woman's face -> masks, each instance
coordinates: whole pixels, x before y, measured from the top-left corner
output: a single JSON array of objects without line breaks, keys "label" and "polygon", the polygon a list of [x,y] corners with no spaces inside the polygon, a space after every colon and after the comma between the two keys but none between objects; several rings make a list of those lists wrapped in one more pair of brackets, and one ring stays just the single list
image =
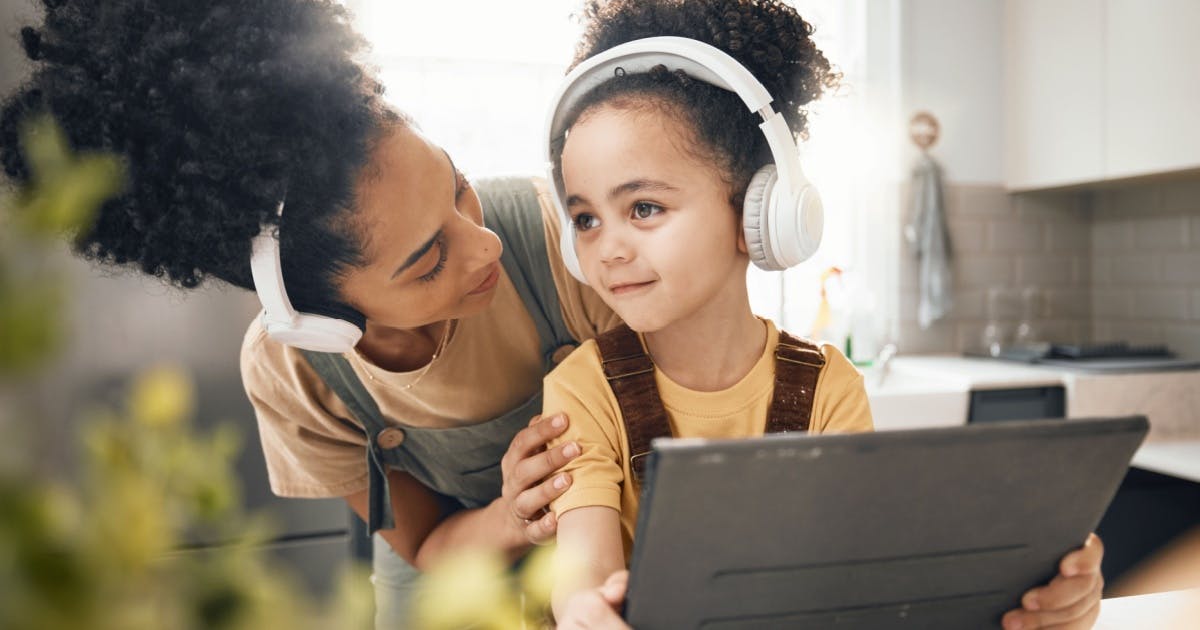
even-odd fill
[{"label": "woman's face", "polygon": [[480,312],[490,304],[499,275],[502,246],[497,236],[485,227],[479,198],[447,154],[407,125],[395,125],[378,144],[357,188],[357,214],[355,227],[362,236],[366,266],[350,270],[341,287],[346,301],[374,324],[394,328],[413,328],[445,319],[466,317]]}]

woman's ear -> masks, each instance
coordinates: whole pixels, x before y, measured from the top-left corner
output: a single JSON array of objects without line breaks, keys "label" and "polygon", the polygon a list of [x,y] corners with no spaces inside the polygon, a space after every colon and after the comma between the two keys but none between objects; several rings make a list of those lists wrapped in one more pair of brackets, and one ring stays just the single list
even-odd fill
[{"label": "woman's ear", "polygon": [[744,220],[743,216],[739,214],[737,224],[737,248],[739,253],[748,255],[748,247],[746,241],[744,226],[743,224]]}]

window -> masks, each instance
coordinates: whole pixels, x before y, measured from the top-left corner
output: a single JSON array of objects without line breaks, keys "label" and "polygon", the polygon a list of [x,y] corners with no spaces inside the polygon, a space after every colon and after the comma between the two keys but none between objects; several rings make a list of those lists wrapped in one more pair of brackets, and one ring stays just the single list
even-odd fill
[{"label": "window", "polygon": [[[469,175],[544,174],[543,133],[547,105],[569,62],[580,30],[572,16],[580,4],[558,0],[470,0],[414,5],[386,0],[346,0],[360,30],[373,45],[372,62],[378,66],[390,102],[413,116],[423,131],[445,147]],[[886,268],[871,261],[881,260],[873,206],[881,210],[869,179],[883,153],[873,142],[864,92],[867,55],[867,0],[797,0],[794,4],[816,28],[815,40],[843,76],[843,87],[814,106],[809,125],[810,140],[801,147],[803,167],[824,198],[826,226],[820,251],[809,262],[781,274],[750,270],[751,301],[755,311],[804,336],[810,333],[817,306],[821,271],[835,265],[847,271],[847,284],[858,286],[856,304],[863,308],[873,300],[868,295],[884,295]]]}]

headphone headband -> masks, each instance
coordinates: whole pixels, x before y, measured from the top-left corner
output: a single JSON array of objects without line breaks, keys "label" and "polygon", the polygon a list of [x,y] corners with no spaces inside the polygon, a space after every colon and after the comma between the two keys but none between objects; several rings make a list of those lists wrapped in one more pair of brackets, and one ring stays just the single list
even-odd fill
[{"label": "headphone headband", "polygon": [[[264,226],[252,241],[251,271],[256,291],[264,308],[263,323],[282,324],[293,324],[296,319],[296,313],[284,289],[278,234],[268,226]],[[285,202],[280,201],[276,211],[276,216],[281,216]]]},{"label": "headphone headband", "polygon": [[727,53],[706,43],[684,37],[662,36],[641,39],[616,46],[582,62],[567,75],[555,94],[547,120],[545,152],[547,173],[554,202],[564,222],[560,247],[565,265],[577,279],[586,284],[574,247],[574,231],[565,208],[565,188],[556,159],[565,144],[567,117],[590,91],[612,78],[618,69],[636,73],[647,72],[659,65],[687,72],[691,77],[737,94],[750,111],[758,113],[763,121],[758,126],[766,138],[773,157],[777,179],[773,178],[764,204],[771,208],[788,208],[792,211],[765,211],[761,217],[762,233],[793,234],[793,238],[770,238],[761,244],[770,251],[762,257],[751,256],[760,267],[779,269],[795,264],[810,256],[819,244],[822,221],[821,201],[804,176],[794,138],[783,116],[771,107],[772,98],[769,92],[748,69]]},{"label": "headphone headband", "polygon": [[[288,298],[283,279],[278,232],[265,225],[252,240],[251,269],[255,290],[263,307],[261,322],[263,327],[272,338],[282,343],[299,348],[321,352],[342,353],[352,350],[362,335],[362,329],[355,323],[333,317],[297,312]],[[280,201],[276,212],[278,217],[282,215],[284,202]]]}]

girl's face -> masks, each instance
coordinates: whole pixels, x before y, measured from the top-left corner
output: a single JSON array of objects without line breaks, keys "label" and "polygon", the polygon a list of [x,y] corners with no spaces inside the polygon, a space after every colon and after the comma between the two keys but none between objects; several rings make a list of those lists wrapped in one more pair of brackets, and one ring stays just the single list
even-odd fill
[{"label": "girl's face", "polygon": [[478,313],[491,303],[500,270],[501,243],[496,235],[485,227],[479,198],[445,152],[407,126],[397,125],[380,141],[358,185],[356,228],[363,237],[366,266],[349,271],[341,287],[345,299],[375,325],[397,328],[414,328],[441,320],[466,317]]},{"label": "girl's face", "polygon": [[745,303],[748,258],[739,220],[729,201],[731,191],[719,172],[687,150],[687,131],[674,118],[656,108],[625,110],[602,105],[581,118],[570,130],[563,150],[562,167],[568,211],[577,232],[576,251],[587,281],[628,325],[639,332],[654,332],[685,318],[722,313],[724,307]]}]

